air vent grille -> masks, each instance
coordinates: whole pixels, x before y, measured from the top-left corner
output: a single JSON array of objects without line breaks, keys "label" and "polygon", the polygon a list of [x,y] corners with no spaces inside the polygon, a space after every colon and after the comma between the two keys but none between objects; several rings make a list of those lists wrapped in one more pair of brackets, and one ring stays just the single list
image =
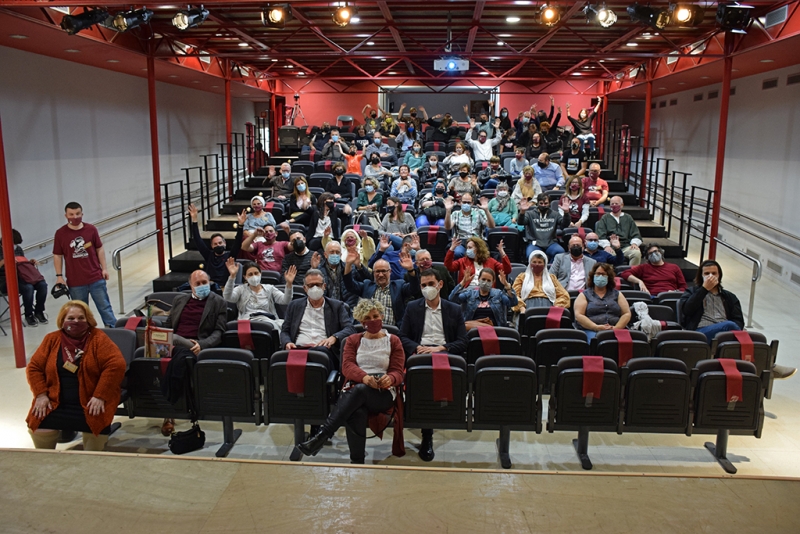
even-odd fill
[{"label": "air vent grille", "polygon": [[770,89],[775,88],[778,86],[778,81],[777,77],[772,79],[764,80],[762,83],[762,90]]},{"label": "air vent grille", "polygon": [[791,281],[799,285],[800,285],[800,275],[796,274],[797,273],[792,273],[790,277]]},{"label": "air vent grille", "polygon": [[702,101],[703,99],[703,94],[701,93],[699,94],[694,95],[693,100],[693,101],[697,102],[698,101]]},{"label": "air vent grille", "polygon": [[761,258],[761,254],[750,249],[746,249],[745,251],[748,255],[753,257],[758,260],[762,259]]},{"label": "air vent grille", "polygon": [[800,83],[800,73],[796,73],[798,74],[789,75],[787,78],[787,85],[792,85]]},{"label": "air vent grille", "polygon": [[661,101],[659,104],[659,108],[663,108],[666,107],[667,103],[666,101]]},{"label": "air vent grille", "polygon": [[708,99],[714,99],[718,98],[719,94],[719,91],[717,90],[713,91],[710,91],[708,94]]},{"label": "air vent grille", "polygon": [[781,275],[783,270],[782,266],[770,260],[767,260],[767,267],[775,272]]},{"label": "air vent grille", "polygon": [[669,105],[672,106],[676,106],[678,102],[678,100],[676,99],[672,99],[669,101]]},{"label": "air vent grille", "polygon": [[764,27],[767,29],[782,23],[786,21],[788,17],[788,4],[783,6],[767,14],[765,18],[765,23]]}]

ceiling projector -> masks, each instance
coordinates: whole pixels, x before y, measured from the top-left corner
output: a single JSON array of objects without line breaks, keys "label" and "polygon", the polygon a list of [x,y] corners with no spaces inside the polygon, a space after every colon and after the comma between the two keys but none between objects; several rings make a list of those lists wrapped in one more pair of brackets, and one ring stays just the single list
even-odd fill
[{"label": "ceiling projector", "polygon": [[461,59],[440,59],[434,61],[434,71],[442,71],[463,72],[469,70],[469,61]]}]

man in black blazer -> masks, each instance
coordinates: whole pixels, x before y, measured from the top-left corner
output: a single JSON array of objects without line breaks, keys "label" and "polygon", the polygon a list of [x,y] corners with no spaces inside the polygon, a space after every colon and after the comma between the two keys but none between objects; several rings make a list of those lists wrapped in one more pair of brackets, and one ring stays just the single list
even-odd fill
[{"label": "man in black blazer", "polygon": [[[196,270],[191,274],[189,283],[192,290],[192,294],[182,293],[174,298],[168,318],[163,326],[173,329],[173,342],[172,359],[168,365],[162,385],[162,391],[169,400],[174,403],[181,399],[185,390],[188,369],[186,365],[186,358],[195,356],[203,349],[219,345],[226,329],[227,313],[227,303],[222,297],[210,291],[210,277],[204,270]],[[162,425],[162,435],[169,436],[174,428],[174,420],[167,418]]]},{"label": "man in black blazer", "polygon": [[304,280],[304,288],[309,298],[293,300],[287,307],[280,335],[280,341],[285,350],[291,350],[297,348],[311,348],[328,354],[333,364],[338,368],[341,343],[347,337],[355,333],[352,316],[345,303],[324,297],[325,285],[322,273],[317,269],[309,269]]},{"label": "man in black blazer", "polygon": [[[420,272],[420,284],[423,298],[411,302],[407,305],[400,330],[400,338],[407,357],[414,354],[428,354],[442,352],[459,355],[466,353],[468,341],[461,307],[440,297],[440,293],[443,283],[438,272],[430,269]],[[419,455],[422,460],[428,462],[434,459],[432,440],[433,429],[422,429],[422,442],[419,449]]]}]

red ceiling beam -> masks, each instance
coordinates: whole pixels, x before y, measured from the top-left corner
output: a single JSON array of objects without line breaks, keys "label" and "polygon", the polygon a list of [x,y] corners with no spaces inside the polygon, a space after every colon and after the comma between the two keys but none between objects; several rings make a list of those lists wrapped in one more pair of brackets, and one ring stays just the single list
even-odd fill
[{"label": "red ceiling beam", "polygon": [[537,53],[567,22],[574,14],[584,7],[584,2],[575,2],[571,8],[562,17],[557,25],[556,25],[546,34],[538,40],[524,48],[519,52],[523,53],[530,49],[531,53]]},{"label": "red ceiling beam", "polygon": [[473,48],[478,29],[478,24],[480,21],[483,10],[485,5],[485,1],[477,1],[475,7],[472,22],[472,27],[470,28],[467,42],[465,50],[465,53],[468,54],[472,53]]},{"label": "red ceiling beam", "polygon": [[[390,10],[386,2],[380,0],[377,4],[386,23],[391,25],[389,29],[399,52],[404,54],[406,51],[405,46],[401,38],[397,29],[392,24],[394,20]],[[415,74],[414,68],[410,60],[404,59],[406,66],[411,74]]]}]

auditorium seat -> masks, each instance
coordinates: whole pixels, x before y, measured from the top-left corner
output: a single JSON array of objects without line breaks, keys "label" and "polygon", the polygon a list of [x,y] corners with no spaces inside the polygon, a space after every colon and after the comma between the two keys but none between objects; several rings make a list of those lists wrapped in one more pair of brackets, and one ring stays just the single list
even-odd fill
[{"label": "auditorium seat", "polygon": [[624,289],[620,291],[626,299],[630,307],[636,302],[644,302],[648,304],[652,304],[653,300],[649,293],[644,291]]},{"label": "auditorium seat", "polygon": [[[613,360],[617,365],[621,367],[619,357],[620,343],[617,338],[614,330],[600,331],[592,340],[591,345],[591,354],[600,356]],[[651,356],[651,348],[645,333],[640,331],[628,331],[631,337],[632,343],[632,358],[642,358]]]},{"label": "auditorium seat", "polygon": [[[429,251],[433,261],[443,262],[449,246],[449,237],[448,233],[443,226],[439,227],[433,226],[422,226],[417,229],[421,248]],[[433,233],[435,228],[435,234]]]},{"label": "auditorium seat", "polygon": [[[547,328],[554,328],[573,329],[572,316],[568,309],[558,308],[562,311],[559,321],[552,321],[548,319],[548,315],[554,307],[536,307],[526,309],[524,313],[519,316],[519,330],[525,345],[526,339],[533,339],[538,331]],[[549,324],[552,322],[556,324]]]},{"label": "auditorium seat", "polygon": [[[160,358],[144,358],[144,347],[139,347],[136,351],[130,365],[127,376],[128,380],[129,406],[128,411],[129,417],[167,418],[178,419],[190,419],[186,393],[173,405],[165,398],[161,391],[162,367]],[[166,361],[163,368],[166,369]]]},{"label": "auditorium seat", "polygon": [[281,273],[273,271],[262,270],[262,276],[261,283],[271,285],[277,285],[281,284]]},{"label": "auditorium seat", "polygon": [[[586,336],[583,331],[575,329],[549,328],[545,328],[537,331],[533,337],[523,346],[526,350],[525,354],[532,359],[536,360],[537,345],[539,341],[550,340],[554,339],[582,341],[586,342]],[[590,354],[589,346],[588,345],[586,354]]]},{"label": "auditorium seat", "polygon": [[435,382],[434,377],[433,356],[429,354],[417,354],[409,357],[406,362],[405,421],[405,427],[412,428],[454,429],[467,430],[467,388],[468,382],[466,361],[460,356],[448,355],[450,370],[450,380],[452,388],[452,401],[434,397]]},{"label": "auditorium seat", "polygon": [[473,366],[479,357],[497,354],[508,355],[523,355],[519,333],[512,328],[504,327],[487,327],[493,329],[497,338],[498,347],[496,352],[486,352],[486,345],[481,338],[478,328],[473,328],[468,331],[468,342],[466,360],[469,365]]},{"label": "auditorium seat", "polygon": [[376,251],[379,247],[379,242],[380,236],[377,230],[373,226],[366,224],[360,224],[358,225],[347,225],[342,229],[342,233],[343,232],[349,229],[354,229],[358,234],[362,230],[366,231],[368,235],[372,238],[376,246]]},{"label": "auditorium seat", "polygon": [[[766,370],[771,370],[776,361],[778,346],[778,340],[773,340],[770,344],[767,340],[763,333],[755,332],[747,332],[750,338],[753,342],[753,355],[752,362],[755,366],[758,374],[762,373]],[[744,359],[742,356],[741,345],[733,332],[721,332],[717,334],[712,342],[711,351],[715,359],[723,358],[740,359]],[[770,374],[770,380],[767,389],[766,397],[771,399],[772,387],[772,377]]]},{"label": "auditorium seat", "polygon": [[332,173],[321,172],[314,172],[308,179],[308,184],[310,188],[320,188],[324,190],[328,183],[333,177]]},{"label": "auditorium seat", "polygon": [[699,332],[683,330],[661,330],[651,341],[651,351],[654,357],[661,358],[668,358],[680,360],[690,369],[694,368],[699,361],[711,358],[710,348],[707,342],[705,335]]},{"label": "auditorium seat", "polygon": [[[293,285],[293,296],[292,300],[304,299],[306,296],[305,291],[302,285]],[[278,319],[284,319],[286,310],[288,304],[284,305],[284,304],[275,303],[275,307],[278,314]],[[285,284],[280,284],[275,286],[282,294],[285,290]]]},{"label": "auditorium seat", "polygon": [[562,332],[548,332],[543,335],[541,329],[533,339],[535,344],[533,358],[540,370],[539,374],[543,376],[545,392],[549,392],[550,378],[552,367],[565,358],[579,356],[590,355],[590,347],[584,336],[582,340],[576,335],[584,333],[575,329],[566,335]]},{"label": "auditorium seat", "polygon": [[[137,336],[135,331],[122,328],[101,328],[100,330],[106,334],[119,349],[126,363],[126,376],[122,378],[120,403],[126,406],[123,408],[117,408],[116,415],[129,415],[127,408],[128,393],[127,388],[127,372],[134,357],[137,346]],[[121,425],[118,423],[112,423],[112,432]]]},{"label": "auditorium seat", "polygon": [[234,320],[227,323],[222,344],[225,347],[249,350],[253,353],[253,357],[257,359],[268,359],[275,351],[279,350],[279,331],[271,323],[264,321],[252,321],[244,320],[250,325],[250,337],[254,345],[251,349],[240,345],[244,342],[247,342],[247,334],[241,330],[239,320]]},{"label": "auditorium seat", "polygon": [[[524,249],[522,242],[522,236],[517,228],[512,226],[498,226],[487,230],[487,245],[490,252],[495,252],[498,244],[502,240],[504,245],[504,249],[509,258],[509,262],[516,262],[527,260],[521,257],[520,251]],[[513,279],[509,275],[508,279],[509,283],[513,283]]]},{"label": "auditorium seat", "polygon": [[292,164],[291,169],[293,173],[302,173],[308,179],[314,171],[315,167],[313,162],[307,161],[296,161]]},{"label": "auditorium seat", "polygon": [[621,385],[623,392],[621,409],[624,419],[620,418],[619,432],[683,433],[688,435],[691,422],[689,409],[692,387],[689,370],[685,364],[678,360],[663,358],[638,358],[628,362],[627,366],[621,369]]}]

